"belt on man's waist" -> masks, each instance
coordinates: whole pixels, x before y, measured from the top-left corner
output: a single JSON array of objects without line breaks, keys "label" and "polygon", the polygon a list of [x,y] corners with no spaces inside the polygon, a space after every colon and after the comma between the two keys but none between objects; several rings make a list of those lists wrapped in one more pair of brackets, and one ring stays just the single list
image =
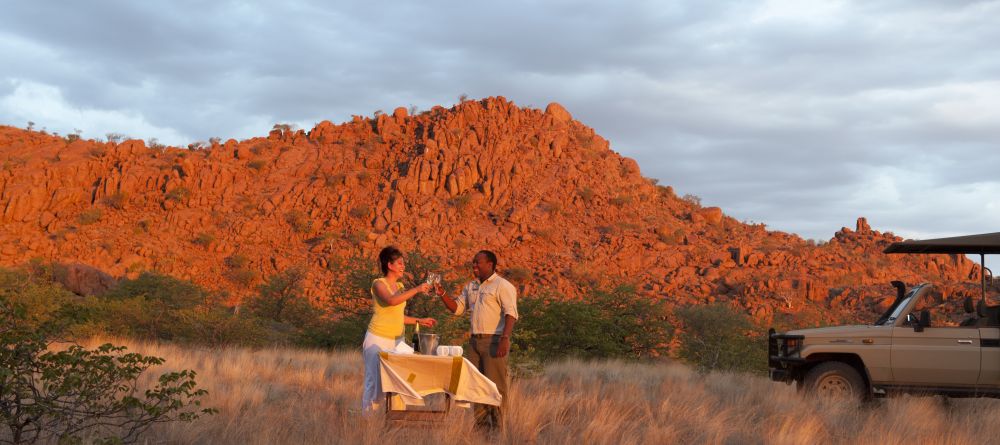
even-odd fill
[{"label": "belt on man's waist", "polygon": [[500,335],[501,334],[471,334],[473,338],[492,338],[492,337]]}]

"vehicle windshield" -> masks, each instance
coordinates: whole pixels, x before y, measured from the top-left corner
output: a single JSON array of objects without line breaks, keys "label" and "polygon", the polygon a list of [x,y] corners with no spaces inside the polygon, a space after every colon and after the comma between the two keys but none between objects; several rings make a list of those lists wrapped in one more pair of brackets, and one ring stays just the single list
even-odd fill
[{"label": "vehicle windshield", "polygon": [[914,288],[904,298],[896,302],[888,315],[878,320],[874,325],[891,325],[901,314],[901,313],[908,304],[914,297],[916,293]]}]

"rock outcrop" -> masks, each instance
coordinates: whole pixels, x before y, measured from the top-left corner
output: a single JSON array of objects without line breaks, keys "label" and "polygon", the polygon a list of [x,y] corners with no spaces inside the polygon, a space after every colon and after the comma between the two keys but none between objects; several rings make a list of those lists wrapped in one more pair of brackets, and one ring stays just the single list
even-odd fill
[{"label": "rock outcrop", "polygon": [[[637,163],[610,150],[609,143],[556,103],[542,110],[519,107],[499,96],[410,115],[405,109],[339,124],[324,121],[307,131],[278,126],[266,137],[194,145],[186,150],[133,140],[115,143],[64,137],[0,126],[0,265],[19,265],[33,259],[90,265],[117,278],[153,269],[228,292],[235,302],[253,291],[254,281],[295,265],[309,270],[309,295],[317,300],[339,299],[329,291],[337,278],[329,269],[334,259],[361,258],[371,262],[379,248],[390,244],[442,258],[456,276],[468,276],[467,263],[477,249],[490,248],[500,254],[502,270],[515,271],[524,292],[554,291],[572,297],[590,286],[634,282],[642,294],[680,304],[722,300],[736,301],[759,319],[768,321],[814,311],[819,318],[851,314],[863,318],[885,307],[892,293],[888,280],[944,282],[945,300],[959,298],[966,289],[956,284],[977,273],[975,264],[960,256],[884,256],[880,251],[899,237],[873,230],[862,217],[854,230],[842,229],[828,242],[820,244],[727,217],[719,207],[702,208],[695,199],[676,198],[673,189],[642,177]],[[90,277],[78,281],[100,287],[108,280]]]}]

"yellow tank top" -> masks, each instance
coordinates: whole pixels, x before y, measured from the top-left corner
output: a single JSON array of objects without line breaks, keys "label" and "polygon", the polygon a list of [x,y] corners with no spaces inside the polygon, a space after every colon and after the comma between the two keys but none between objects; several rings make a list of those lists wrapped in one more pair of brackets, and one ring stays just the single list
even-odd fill
[{"label": "yellow tank top", "polygon": [[[405,301],[399,304],[393,306],[385,305],[375,296],[374,291],[375,283],[381,281],[388,287],[389,285],[385,278],[378,278],[372,284],[370,291],[372,295],[374,312],[368,327],[368,331],[375,335],[390,339],[394,339],[400,337],[404,331],[404,314],[406,303]],[[397,281],[397,292],[404,289],[403,283]]]}]

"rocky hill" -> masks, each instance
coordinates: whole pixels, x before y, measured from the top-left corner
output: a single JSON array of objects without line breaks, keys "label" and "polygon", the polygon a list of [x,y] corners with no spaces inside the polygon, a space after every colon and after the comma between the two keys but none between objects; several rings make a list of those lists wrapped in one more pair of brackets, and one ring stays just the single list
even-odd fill
[{"label": "rocky hill", "polygon": [[672,188],[643,177],[636,162],[611,150],[608,142],[555,103],[542,110],[519,107],[499,96],[409,115],[405,108],[336,125],[325,120],[306,132],[279,125],[266,137],[195,144],[187,148],[165,147],[136,140],[95,141],[0,126],[0,265],[19,265],[35,259],[72,264],[79,293],[97,292],[115,278],[153,269],[227,291],[236,302],[265,277],[297,265],[309,270],[309,296],[318,300],[339,298],[328,291],[337,276],[329,270],[332,263],[358,257],[372,262],[378,249],[388,244],[440,257],[456,277],[469,274],[467,264],[476,250],[489,247],[500,255],[502,269],[526,292],[555,291],[574,299],[589,287],[621,282],[635,283],[642,294],[680,304],[732,299],[762,321],[806,314],[828,319],[844,316],[866,318],[887,304],[893,293],[888,280],[940,282],[939,301],[950,302],[967,291],[957,284],[976,274],[977,265],[960,256],[885,256],[880,251],[897,236],[872,230],[861,217],[853,230],[844,227],[827,242],[816,243],[733,219],[718,208],[700,206],[696,197],[676,197]]}]

